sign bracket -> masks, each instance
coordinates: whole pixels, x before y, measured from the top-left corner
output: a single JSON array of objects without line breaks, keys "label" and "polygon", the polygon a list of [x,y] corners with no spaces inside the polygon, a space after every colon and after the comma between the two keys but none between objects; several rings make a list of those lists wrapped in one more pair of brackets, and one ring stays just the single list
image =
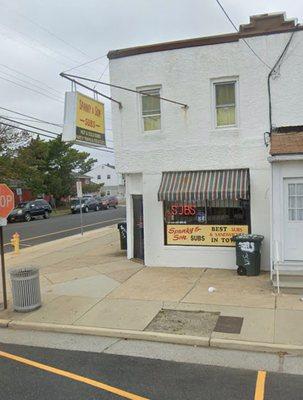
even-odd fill
[{"label": "sign bracket", "polygon": [[98,91],[97,90],[90,87],[79,82],[74,79],[63,73],[60,73],[60,76],[72,82],[75,86],[78,85],[84,88],[93,92],[94,94],[99,95],[109,100],[118,104],[120,109],[122,109],[122,103]]}]

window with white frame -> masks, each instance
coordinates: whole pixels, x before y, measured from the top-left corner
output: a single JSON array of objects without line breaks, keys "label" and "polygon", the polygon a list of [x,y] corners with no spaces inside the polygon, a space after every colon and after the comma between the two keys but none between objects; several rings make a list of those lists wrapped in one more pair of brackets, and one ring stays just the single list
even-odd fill
[{"label": "window with white frame", "polygon": [[288,184],[288,213],[289,221],[303,221],[303,183],[292,183]]},{"label": "window with white frame", "polygon": [[160,95],[160,88],[154,88],[152,89],[143,89],[141,96],[140,94],[141,100],[141,108],[143,127],[143,131],[153,131],[161,129],[161,118]]},{"label": "window with white frame", "polygon": [[223,127],[236,126],[237,124],[236,96],[236,81],[230,81],[226,82],[214,82],[214,91],[215,113],[215,126],[218,128]]},{"label": "window with white frame", "polygon": [[97,175],[97,179],[100,180],[101,180],[101,175]]}]

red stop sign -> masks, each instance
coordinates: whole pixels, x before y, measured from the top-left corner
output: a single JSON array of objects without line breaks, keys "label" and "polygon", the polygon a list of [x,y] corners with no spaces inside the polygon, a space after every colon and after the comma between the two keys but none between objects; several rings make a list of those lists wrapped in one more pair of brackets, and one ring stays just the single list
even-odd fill
[{"label": "red stop sign", "polygon": [[14,194],[10,188],[5,184],[0,184],[0,217],[4,218],[8,218],[7,217],[14,208]]}]

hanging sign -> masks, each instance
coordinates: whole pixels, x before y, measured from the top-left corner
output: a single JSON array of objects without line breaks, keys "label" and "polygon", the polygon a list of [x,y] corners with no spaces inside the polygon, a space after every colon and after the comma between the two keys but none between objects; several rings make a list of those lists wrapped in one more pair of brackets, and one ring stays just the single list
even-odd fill
[{"label": "hanging sign", "polygon": [[244,234],[248,233],[248,225],[179,225],[175,224],[166,226],[167,232],[167,245],[181,245],[204,246],[224,246],[228,247],[235,246],[235,243],[232,239],[233,236],[240,234]]},{"label": "hanging sign", "polygon": [[84,144],[92,144],[95,146],[105,146],[105,133],[104,110],[104,104],[81,93],[77,92],[66,92],[65,97],[65,101],[64,124],[62,136],[62,141],[72,141]]}]

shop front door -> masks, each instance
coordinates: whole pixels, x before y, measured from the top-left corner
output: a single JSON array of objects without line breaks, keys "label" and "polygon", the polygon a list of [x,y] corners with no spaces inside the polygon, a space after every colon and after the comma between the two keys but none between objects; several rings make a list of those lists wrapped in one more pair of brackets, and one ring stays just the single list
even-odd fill
[{"label": "shop front door", "polygon": [[303,233],[303,178],[298,178],[294,179],[290,178],[284,180],[284,228],[283,226],[284,234],[284,261],[303,261],[303,247],[302,243]]},{"label": "shop front door", "polygon": [[134,231],[133,236],[134,234],[134,258],[142,260],[144,260],[144,231],[143,208],[143,199],[142,195],[133,195],[132,197],[133,201],[133,205]]}]

